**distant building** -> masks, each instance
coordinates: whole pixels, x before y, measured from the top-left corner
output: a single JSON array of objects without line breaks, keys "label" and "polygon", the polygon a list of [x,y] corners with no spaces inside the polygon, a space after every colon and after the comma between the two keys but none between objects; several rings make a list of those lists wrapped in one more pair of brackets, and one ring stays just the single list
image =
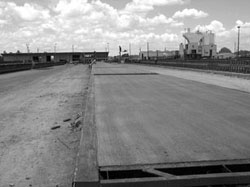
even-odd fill
[{"label": "distant building", "polygon": [[24,62],[22,63],[29,62],[35,62],[39,63],[52,62],[62,62],[62,61],[66,62],[75,63],[75,62],[80,63],[88,63],[93,59],[106,61],[108,58],[108,52],[67,52],[49,53],[46,52],[42,53],[4,53],[2,54],[3,58],[3,61],[7,63],[10,62]]},{"label": "distant building", "polygon": [[220,59],[229,59],[236,58],[237,55],[233,53],[218,53],[215,57],[215,58]]},{"label": "distant building", "polygon": [[3,57],[0,53],[0,63],[3,62]]},{"label": "distant building", "polygon": [[147,60],[145,59],[149,60],[162,59],[173,58],[177,55],[178,55],[177,51],[166,51],[168,50],[162,51],[159,50],[155,51],[141,51],[139,54],[139,59],[143,60]]},{"label": "distant building", "polygon": [[139,60],[139,55],[130,55],[129,58],[131,60]]},{"label": "distant building", "polygon": [[190,29],[187,29],[189,30],[185,33],[183,35],[187,42],[185,45],[181,43],[179,49],[180,54],[181,58],[191,59],[208,58],[213,58],[216,56],[217,52],[217,46],[215,43],[215,34],[210,31],[203,33],[199,31],[195,32],[190,32]]}]

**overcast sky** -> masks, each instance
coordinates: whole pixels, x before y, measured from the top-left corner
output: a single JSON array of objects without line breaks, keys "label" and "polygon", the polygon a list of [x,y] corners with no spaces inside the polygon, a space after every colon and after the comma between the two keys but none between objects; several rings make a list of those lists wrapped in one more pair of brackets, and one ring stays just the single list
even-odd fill
[{"label": "overcast sky", "polygon": [[129,43],[131,44],[133,54],[138,54],[140,48],[146,51],[146,43],[149,42],[150,49],[155,50],[164,50],[162,49],[173,50],[178,49],[180,43],[184,41],[182,34],[185,28],[191,28],[192,31],[198,29],[202,31],[211,30],[216,33],[216,42],[219,49],[224,46],[234,50],[234,44],[237,40],[237,25],[241,25],[241,49],[245,49],[250,50],[250,15],[249,10],[250,4],[250,0],[92,0],[4,0],[0,0],[0,51],[15,52],[19,50],[26,53],[26,44],[29,44],[31,52],[36,52],[39,47],[39,52],[50,51],[54,51],[55,45],[57,51],[71,51],[73,44],[75,51],[105,51],[109,43],[110,54],[114,55],[118,54],[118,46],[121,45],[123,49],[128,49]]}]

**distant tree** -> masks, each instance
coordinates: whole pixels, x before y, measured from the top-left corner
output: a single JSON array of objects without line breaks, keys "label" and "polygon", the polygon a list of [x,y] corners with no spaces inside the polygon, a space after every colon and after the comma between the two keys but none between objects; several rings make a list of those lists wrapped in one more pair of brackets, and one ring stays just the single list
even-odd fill
[{"label": "distant tree", "polygon": [[232,53],[231,50],[225,47],[221,48],[222,49],[218,52],[221,53]]},{"label": "distant tree", "polygon": [[20,50],[17,50],[16,54],[17,53],[21,53]]},{"label": "distant tree", "polygon": [[7,54],[7,52],[5,51],[3,51],[3,54]]}]

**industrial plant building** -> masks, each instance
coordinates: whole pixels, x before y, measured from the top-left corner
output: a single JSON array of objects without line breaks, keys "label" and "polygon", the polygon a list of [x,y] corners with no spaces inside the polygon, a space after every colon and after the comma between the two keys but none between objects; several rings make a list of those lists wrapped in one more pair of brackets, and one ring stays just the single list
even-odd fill
[{"label": "industrial plant building", "polygon": [[190,29],[188,29],[186,33],[183,34],[183,36],[187,42],[186,44],[181,43],[179,49],[181,58],[186,59],[192,59],[209,58],[213,58],[216,56],[217,52],[217,46],[215,43],[215,34],[210,31],[203,33],[199,31],[195,32],[190,32]]},{"label": "industrial plant building", "polygon": [[41,53],[22,53],[18,52],[20,53],[3,53],[2,56],[3,58],[3,62],[7,63],[10,62],[23,62],[21,63],[32,62],[42,63],[51,62],[60,62],[79,63],[90,63],[92,59],[101,60],[107,61],[108,57],[108,52],[68,52],[48,53],[47,52]]},{"label": "industrial plant building", "polygon": [[162,59],[173,58],[177,56],[178,56],[179,52],[177,51],[168,51],[166,50],[162,51],[158,50],[154,51],[150,50],[148,51],[141,51],[139,54],[139,59],[142,60],[151,60]]}]

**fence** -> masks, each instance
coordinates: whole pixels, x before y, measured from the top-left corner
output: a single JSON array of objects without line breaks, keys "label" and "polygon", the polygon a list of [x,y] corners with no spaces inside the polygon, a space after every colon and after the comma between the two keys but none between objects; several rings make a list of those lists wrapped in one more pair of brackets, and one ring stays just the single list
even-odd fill
[{"label": "fence", "polygon": [[166,60],[162,61],[158,60],[131,60],[126,62],[129,63],[137,63],[141,64],[158,65],[168,66],[173,67],[177,67],[190,68],[207,70],[224,71],[234,72],[241,73],[246,73],[246,74],[250,73],[250,59],[244,60],[239,59],[235,60],[214,60],[210,59],[212,60]]},{"label": "fence", "polygon": [[5,73],[19,71],[33,69],[43,68],[48,67],[60,65],[64,65],[66,63],[64,62],[59,62],[55,63],[39,63],[35,64],[29,63],[22,64],[24,63],[12,63],[4,64],[0,64],[0,74],[3,73]]}]

